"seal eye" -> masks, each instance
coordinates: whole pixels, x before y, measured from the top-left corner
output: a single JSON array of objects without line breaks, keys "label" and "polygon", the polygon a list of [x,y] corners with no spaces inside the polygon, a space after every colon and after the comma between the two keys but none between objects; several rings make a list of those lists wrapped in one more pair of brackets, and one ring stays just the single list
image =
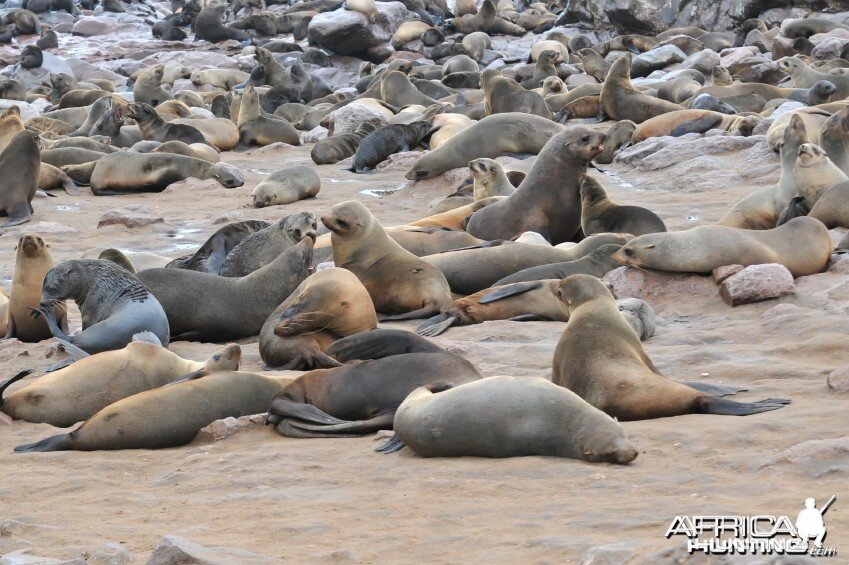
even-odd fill
[{"label": "seal eye", "polygon": [[216,361],[220,361],[221,358],[219,354],[218,356],[217,354],[213,356],[213,360]]},{"label": "seal eye", "polygon": [[622,250],[626,256],[630,257],[634,256],[635,252],[633,249],[629,248],[626,248]]},{"label": "seal eye", "polygon": [[339,227],[344,229],[348,229],[350,226],[346,221],[339,219],[341,220],[337,220],[337,223]]},{"label": "seal eye", "polygon": [[342,301],[340,304],[341,306],[346,307],[348,304],[348,302],[346,301]]},{"label": "seal eye", "polygon": [[584,134],[586,135],[582,136],[581,141],[585,143],[588,143],[590,138],[589,134]]}]

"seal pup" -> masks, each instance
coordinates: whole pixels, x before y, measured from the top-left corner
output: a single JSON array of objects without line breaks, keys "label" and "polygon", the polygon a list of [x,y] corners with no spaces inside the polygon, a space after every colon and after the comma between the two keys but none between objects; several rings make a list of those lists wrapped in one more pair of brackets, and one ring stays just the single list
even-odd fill
[{"label": "seal pup", "polygon": [[825,151],[820,146],[810,143],[806,143],[799,146],[794,175],[798,194],[803,197],[806,206],[809,211],[824,193],[834,186],[849,179],[846,174],[831,161]]},{"label": "seal pup", "polygon": [[204,377],[146,391],[118,401],[99,411],[70,433],[53,436],[37,442],[16,447],[15,452],[42,452],[72,450],[86,451],[128,449],[157,449],[181,446],[190,443],[200,429],[217,420],[231,417],[237,418],[262,412],[277,392],[288,383],[288,379],[276,379],[249,372],[220,371]]},{"label": "seal pup", "polygon": [[273,172],[256,186],[251,195],[254,206],[259,208],[268,206],[289,204],[304,199],[316,196],[321,189],[321,182],[319,177],[312,168],[305,166],[298,166],[283,169]]},{"label": "seal pup", "polygon": [[112,403],[141,392],[163,386],[182,376],[196,372],[237,371],[241,361],[241,346],[232,344],[215,352],[204,363],[182,358],[158,344],[145,341],[134,341],[122,349],[102,352],[79,360],[67,367],[40,377],[34,382],[3,397],[5,390],[15,381],[14,377],[0,385],[0,410],[12,418],[62,427],[68,427],[85,420]]},{"label": "seal pup", "polygon": [[24,129],[14,134],[6,147],[0,151],[0,168],[4,173],[0,183],[0,217],[6,216],[0,224],[0,228],[10,227],[28,222],[34,211],[31,204],[36,192],[39,180],[41,161],[40,139],[38,134]]},{"label": "seal pup", "polygon": [[612,201],[599,181],[585,173],[580,181],[581,213],[581,225],[584,235],[588,236],[599,233],[629,233],[636,236],[648,233],[663,232],[667,231],[665,224],[653,211],[637,206],[621,206]]},{"label": "seal pup", "polygon": [[[134,335],[143,332],[152,332],[163,346],[169,344],[169,335],[167,319],[161,305],[134,275],[125,269],[109,261],[89,259],[75,259],[63,262],[49,270],[44,278],[39,308],[32,311],[35,317],[43,316],[53,336],[91,354],[122,348],[132,341]],[[68,299],[73,299],[78,306],[82,316],[82,331],[71,336],[60,328],[54,315],[54,307]]]},{"label": "seal pup", "polygon": [[813,218],[797,217],[778,227],[770,230],[749,230],[717,225],[707,225],[676,232],[646,234],[633,239],[627,243],[613,256],[622,265],[673,272],[708,273],[720,266],[737,264],[745,266],[770,263],[782,264],[793,274],[794,278],[823,272],[827,266],[833,247],[828,231],[820,221]]},{"label": "seal pup", "polygon": [[377,449],[388,453],[396,451],[406,445],[418,455],[424,457],[453,457],[470,456],[498,458],[536,455],[560,457],[596,462],[628,464],[638,456],[638,450],[627,438],[623,427],[612,418],[589,404],[571,391],[538,377],[522,377],[496,376],[457,386],[441,383],[423,386],[410,393],[396,411],[393,424],[396,437]]},{"label": "seal pup", "polygon": [[[45,276],[55,265],[49,246],[39,234],[29,233],[20,237],[16,249],[15,265],[8,305],[5,338],[16,338],[25,342],[35,342],[50,338],[52,334],[44,319],[34,319],[31,315],[32,309],[38,308],[41,297],[41,289]],[[68,326],[65,303],[58,303],[53,308],[53,314],[59,326],[67,332]]]},{"label": "seal pup", "polygon": [[554,244],[572,240],[580,229],[580,202],[578,181],[586,172],[588,164],[603,150],[604,134],[579,126],[569,128],[551,138],[542,149],[532,168],[515,192],[503,199],[473,213],[466,226],[466,230],[475,237],[486,240],[509,239],[526,231],[536,231]]},{"label": "seal pup", "polygon": [[474,200],[477,201],[494,196],[508,196],[513,193],[516,189],[510,182],[502,167],[497,161],[485,158],[471,160],[468,166],[474,182],[473,189]]},{"label": "seal pup", "polygon": [[240,137],[238,143],[234,149],[238,151],[244,151],[251,145],[265,146],[278,141],[292,145],[300,145],[300,138],[294,126],[284,119],[275,117],[266,117],[262,112],[259,101],[259,95],[251,83],[244,88],[239,109],[237,123]]},{"label": "seal pup", "polygon": [[374,305],[367,290],[355,275],[346,269],[332,268],[321,270],[310,276],[270,315],[260,331],[259,348],[261,359],[270,367],[306,370],[338,366],[342,364],[324,353],[331,344],[341,337],[361,333],[376,328],[377,320]]},{"label": "seal pup", "polygon": [[218,270],[218,275],[226,277],[244,277],[274,261],[283,251],[297,244],[307,236],[315,239],[317,231],[317,218],[310,212],[302,211],[284,217],[276,223],[248,235],[243,239],[229,252]]},{"label": "seal pup", "polygon": [[608,164],[612,163],[615,156],[618,151],[627,147],[632,144],[632,138],[637,126],[635,123],[629,120],[622,120],[613,125],[606,133],[605,139],[602,152],[595,157],[594,162],[598,164]]},{"label": "seal pup", "polygon": [[407,251],[388,236],[378,221],[361,202],[347,201],[334,206],[329,214],[321,218],[322,223],[331,231],[331,242],[335,265],[352,271],[361,281],[368,290],[378,312],[389,315],[386,320],[414,319],[438,312],[451,302],[451,292],[445,277],[437,268]]},{"label": "seal pup", "polygon": [[355,154],[361,142],[367,135],[375,130],[377,126],[369,122],[362,122],[354,132],[332,136],[318,141],[311,151],[310,156],[314,163],[318,165],[327,164],[333,164],[343,160]]},{"label": "seal pup", "polygon": [[175,140],[184,142],[188,144],[197,143],[210,144],[201,131],[190,125],[166,122],[150,105],[142,103],[132,103],[127,108],[128,115],[136,121],[142,134],[143,139],[164,142]]},{"label": "seal pup", "polygon": [[569,389],[598,409],[619,420],[636,420],[665,417],[694,413],[733,415],[748,415],[777,409],[789,403],[787,399],[769,399],[748,403],[740,403],[704,393],[691,386],[671,380],[659,373],[644,350],[639,338],[620,313],[608,288],[597,278],[585,275],[573,275],[560,282],[558,295],[570,312],[569,322],[556,347],[553,360],[553,383]]},{"label": "seal pup", "polygon": [[164,268],[179,268],[217,274],[226,257],[245,237],[270,225],[269,223],[262,220],[248,220],[230,223],[216,230],[195,253],[173,260],[166,264]]},{"label": "seal pup", "polygon": [[460,356],[441,349],[415,334],[398,330],[373,330],[336,341],[341,351],[348,351],[348,357],[353,354],[368,360],[356,364],[307,372],[288,385],[275,396],[268,409],[268,421],[282,435],[293,437],[349,437],[391,428],[395,411],[409,393],[421,386],[448,380],[459,384],[479,380],[481,376],[472,364]]},{"label": "seal pup", "polygon": [[173,99],[173,97],[162,85],[163,76],[165,71],[165,66],[162,64],[156,64],[142,71],[133,85],[133,100],[135,104],[148,104],[152,106],[156,106],[165,101]]},{"label": "seal pup", "polygon": [[410,124],[396,124],[380,127],[365,136],[360,143],[355,153],[351,171],[358,173],[370,171],[393,154],[408,151],[418,146],[431,129],[431,125],[425,121],[417,121]]},{"label": "seal pup", "polygon": [[140,272],[137,276],[157,298],[164,308],[172,334],[177,338],[215,341],[239,339],[257,335],[266,320],[276,307],[286,299],[308,275],[312,258],[314,239],[307,234],[299,243],[284,250],[274,261],[244,277],[226,277],[183,269],[151,269]]}]

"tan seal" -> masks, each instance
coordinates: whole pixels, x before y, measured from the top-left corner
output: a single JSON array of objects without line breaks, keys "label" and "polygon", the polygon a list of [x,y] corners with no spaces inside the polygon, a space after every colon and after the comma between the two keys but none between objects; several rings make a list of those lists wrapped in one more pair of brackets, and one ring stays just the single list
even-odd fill
[{"label": "tan seal", "polygon": [[585,236],[601,233],[627,233],[637,236],[648,233],[663,232],[667,231],[665,224],[653,211],[637,206],[628,206],[618,205],[610,199],[606,191],[599,181],[588,175],[584,175],[580,182],[581,210],[581,226]]},{"label": "tan seal", "polygon": [[[31,233],[21,237],[16,248],[16,257],[8,308],[7,338],[15,337],[22,341],[31,342],[49,339],[52,335],[42,316],[37,319],[32,317],[32,309],[38,309],[41,298],[42,284],[46,275],[55,265],[49,246],[40,235]],[[56,305],[53,309],[57,322],[65,332],[68,328],[65,305],[61,303]]]},{"label": "tan seal", "polygon": [[669,112],[686,109],[683,106],[666,101],[641,92],[634,87],[630,78],[631,63],[628,57],[621,57],[613,63],[602,85],[599,102],[601,111],[610,118],[616,120],[630,120],[639,124],[653,117]]}]

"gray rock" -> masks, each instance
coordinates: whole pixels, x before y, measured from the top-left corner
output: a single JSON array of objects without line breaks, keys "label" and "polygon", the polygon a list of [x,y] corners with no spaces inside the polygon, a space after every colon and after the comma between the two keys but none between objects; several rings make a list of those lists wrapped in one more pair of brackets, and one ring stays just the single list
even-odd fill
[{"label": "gray rock", "polygon": [[98,228],[110,225],[123,225],[129,228],[142,227],[156,223],[160,223],[164,222],[163,216],[154,210],[146,206],[137,204],[130,204],[122,208],[109,210],[102,216],[98,222]]},{"label": "gray rock", "polygon": [[815,479],[836,473],[845,474],[849,469],[849,437],[833,438],[807,441],[793,446],[775,455],[759,466],[758,471],[767,471],[771,470],[776,472],[789,471]]},{"label": "gray rock", "polygon": [[631,71],[631,77],[642,77],[646,76],[655,70],[662,69],[685,60],[688,56],[678,47],[672,44],[654,48],[635,57],[632,62]]},{"label": "gray rock", "polygon": [[104,16],[90,16],[81,18],[72,26],[71,34],[85,37],[107,35],[115,32],[117,28],[112,18]]},{"label": "gray rock", "polygon": [[834,37],[828,37],[815,46],[811,53],[811,58],[816,61],[822,60],[839,59],[842,51],[847,42],[845,39],[841,39]]},{"label": "gray rock", "polygon": [[247,551],[226,547],[207,547],[173,535],[166,535],[159,543],[147,561],[147,565],[188,565],[192,564],[205,565],[239,565],[280,563],[280,560],[270,558]]},{"label": "gray rock", "polygon": [[625,562],[634,555],[638,547],[636,543],[624,541],[606,545],[592,547],[586,550],[582,555],[579,561],[580,565],[619,565]]},{"label": "gray rock", "polygon": [[720,65],[720,58],[718,54],[712,50],[708,49],[704,49],[691,55],[678,65],[677,68],[682,69],[694,69],[699,71],[708,76],[714,67]]},{"label": "gray rock", "polygon": [[348,133],[352,133],[364,122],[368,122],[380,127],[388,125],[388,119],[385,114],[375,109],[356,102],[353,102],[327,115],[323,122],[326,122],[329,136],[333,136]]},{"label": "gray rock", "polygon": [[359,12],[344,10],[337,10],[316,15],[309,23],[308,32],[309,43],[322,47],[340,55],[350,55],[362,53],[388,42],[401,23],[413,17],[400,2],[381,2],[377,4],[379,15],[375,23],[370,23],[365,15]]},{"label": "gray rock", "polygon": [[94,552],[87,561],[87,565],[121,565],[125,563],[129,563],[132,559],[132,553],[118,543],[110,542],[105,544]]}]

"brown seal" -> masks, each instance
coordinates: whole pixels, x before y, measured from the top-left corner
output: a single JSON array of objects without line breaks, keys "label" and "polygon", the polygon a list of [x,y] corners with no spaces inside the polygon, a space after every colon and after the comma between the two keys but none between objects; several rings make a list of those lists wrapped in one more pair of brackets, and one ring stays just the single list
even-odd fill
[{"label": "brown seal", "polygon": [[745,266],[768,263],[778,263],[784,265],[796,277],[821,273],[827,266],[833,247],[833,243],[823,223],[813,218],[797,217],[779,227],[769,230],[748,230],[718,225],[705,225],[683,231],[642,235],[625,244],[613,257],[623,265],[673,272],[708,273],[719,266],[737,264]]},{"label": "brown seal", "polygon": [[581,213],[581,225],[583,232],[587,236],[600,233],[628,233],[637,236],[648,233],[663,232],[667,231],[665,224],[653,211],[637,206],[626,206],[618,205],[610,199],[604,188],[598,180],[588,175],[584,175],[580,181]]},{"label": "brown seal", "polygon": [[[574,392],[595,407],[620,420],[636,420],[699,413],[731,415],[748,415],[780,408],[790,402],[782,399],[768,399],[750,403],[740,403],[707,394],[688,385],[671,380],[659,373],[645,352],[639,338],[620,313],[609,290],[598,278],[584,275],[575,275],[562,280],[557,293],[570,313],[569,322],[556,347],[553,362],[553,382]],[[719,394],[735,393],[737,389],[726,390]]]},{"label": "brown seal", "polygon": [[[821,221],[829,228],[840,227],[849,227],[849,181],[845,181],[836,185],[825,191],[813,207],[808,215]],[[845,245],[849,239],[848,235],[841,244],[836,247],[839,249],[846,249]]]},{"label": "brown seal", "polygon": [[[182,376],[199,371],[237,371],[241,361],[241,347],[234,344],[217,351],[203,363],[181,358],[160,345],[143,341],[134,341],[122,349],[99,353],[79,360],[69,366],[48,374],[0,399],[0,410],[15,419],[50,424],[57,427],[67,427],[87,419],[108,405],[135,394],[163,386]],[[16,378],[12,378],[0,385],[0,396]]]},{"label": "brown seal", "polygon": [[553,117],[547,104],[538,93],[527,90],[514,80],[504,76],[497,69],[486,69],[481,76],[481,86],[485,95],[484,107],[487,115],[512,112],[536,115],[549,119]]},{"label": "brown seal", "polygon": [[129,449],[157,449],[181,446],[191,442],[199,430],[217,420],[231,417],[237,418],[262,412],[277,392],[288,383],[288,379],[276,379],[249,372],[220,371],[198,379],[153,389],[119,400],[98,412],[70,433],[53,436],[37,442],[16,447],[15,452],[41,452],[71,450],[83,451]]},{"label": "brown seal", "polygon": [[810,143],[800,145],[797,156],[795,170],[795,180],[798,195],[802,197],[807,208],[811,209],[825,192],[834,186],[849,179],[845,173],[833,163],[821,146]]},{"label": "brown seal", "polygon": [[600,97],[600,110],[608,117],[615,120],[630,120],[639,124],[653,117],[669,112],[686,109],[683,106],[659,99],[639,91],[631,84],[630,73],[631,64],[628,57],[621,57],[613,63],[602,85]]},{"label": "brown seal", "polygon": [[300,145],[300,138],[294,126],[284,119],[264,116],[259,103],[259,95],[251,84],[245,87],[243,94],[237,121],[240,137],[236,150],[245,150],[251,145],[257,145],[262,146],[277,142],[281,142],[293,145]]},{"label": "brown seal", "polygon": [[527,231],[533,231],[541,234],[554,244],[571,241],[580,230],[580,203],[578,191],[578,181],[585,172],[587,165],[603,150],[604,134],[579,126],[571,127],[551,138],[542,149],[531,170],[513,194],[502,200],[475,212],[469,220],[466,229],[472,235],[483,240],[509,239]]},{"label": "brown seal", "polygon": [[[32,309],[39,307],[42,285],[45,276],[55,265],[49,246],[39,234],[24,234],[18,242],[11,292],[9,298],[6,338],[14,337],[26,342],[40,341],[51,337],[52,335],[43,317],[36,319],[32,317]],[[61,303],[53,307],[54,315],[58,324],[66,332],[68,328],[65,305]]]},{"label": "brown seal", "polygon": [[672,136],[676,137],[685,135],[689,133],[704,133],[712,129],[734,132],[744,136],[749,136],[762,119],[756,116],[749,116],[731,115],[709,110],[685,109],[665,113],[648,119],[636,126],[632,139],[633,144],[652,137]]},{"label": "brown seal", "polygon": [[[102,157],[95,162],[91,169],[89,182],[93,193],[97,195],[122,194],[129,192],[160,192],[173,183],[189,178],[196,178],[202,180],[214,179],[226,188],[234,188],[244,185],[244,180],[238,170],[224,162],[212,163],[204,160],[171,153],[151,153],[117,152]],[[73,174],[67,167],[62,167],[66,173]]]},{"label": "brown seal", "polygon": [[[346,269],[331,268],[321,270],[310,276],[270,315],[260,331],[259,348],[261,359],[270,367],[307,370],[315,368],[338,366],[340,364],[324,353],[328,346],[339,338],[371,330],[378,326],[374,305],[367,290],[355,275]],[[293,351],[291,340],[305,337]],[[319,339],[308,339],[317,333],[323,334]]]},{"label": "brown seal", "polygon": [[38,134],[25,130],[14,134],[8,144],[0,153],[0,170],[4,171],[0,184],[0,217],[6,216],[0,224],[0,228],[22,224],[29,221],[34,210],[31,203],[37,189],[39,180],[41,160],[40,142]]},{"label": "brown seal", "polygon": [[450,288],[445,278],[439,270],[406,250],[388,236],[378,221],[361,202],[347,201],[334,206],[329,214],[320,218],[324,225],[332,231],[331,240],[335,265],[350,270],[363,282],[374,302],[377,311],[391,315],[387,319],[408,319],[421,317],[438,312],[451,302]]},{"label": "brown seal", "polygon": [[470,456],[499,458],[537,455],[570,458],[593,462],[628,464],[638,456],[638,450],[627,438],[624,430],[620,424],[570,391],[539,377],[524,377],[496,376],[458,386],[440,384],[421,387],[411,392],[396,411],[394,422],[395,437],[377,450],[392,453],[406,445],[421,457],[453,457]]}]

